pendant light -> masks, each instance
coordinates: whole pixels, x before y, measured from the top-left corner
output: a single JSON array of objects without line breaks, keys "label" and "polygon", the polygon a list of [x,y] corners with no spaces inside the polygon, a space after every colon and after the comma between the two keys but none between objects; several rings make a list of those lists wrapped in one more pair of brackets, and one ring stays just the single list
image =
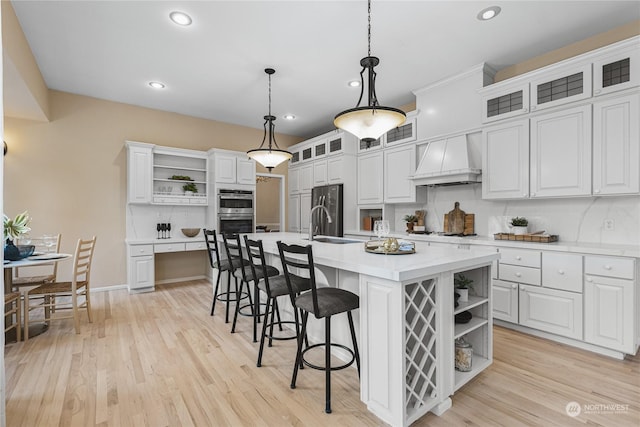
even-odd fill
[{"label": "pendant light", "polygon": [[[334,123],[336,127],[351,133],[363,141],[368,145],[390,130],[403,124],[406,119],[406,114],[401,110],[395,108],[382,106],[379,105],[375,89],[376,72],[373,68],[379,64],[379,58],[371,55],[371,0],[368,0],[368,56],[364,58],[360,61],[360,65],[363,67],[360,73],[361,81],[361,91],[359,100],[355,108],[346,110],[335,116]],[[359,107],[364,93],[364,72],[368,70],[368,105],[365,107]]]},{"label": "pendant light", "polygon": [[[276,120],[276,116],[271,115],[271,77],[275,72],[275,70],[271,68],[266,68],[265,72],[269,77],[269,95],[268,99],[269,107],[269,111],[268,115],[264,116],[264,134],[262,142],[259,148],[247,151],[247,155],[266,168],[270,171],[281,163],[292,158],[292,154],[288,151],[279,148],[275,139],[275,126],[273,122]],[[268,148],[263,148],[267,139],[267,133],[268,135]]]}]

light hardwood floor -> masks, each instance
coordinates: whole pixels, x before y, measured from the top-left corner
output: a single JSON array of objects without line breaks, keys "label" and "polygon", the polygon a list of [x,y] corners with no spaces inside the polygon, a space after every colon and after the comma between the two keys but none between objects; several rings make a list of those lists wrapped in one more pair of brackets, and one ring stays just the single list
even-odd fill
[{"label": "light hardwood floor", "polygon": [[[240,318],[236,334],[230,334],[230,325],[224,323],[224,305],[218,302],[216,315],[210,318],[211,285],[203,280],[157,287],[154,293],[130,295],[124,290],[92,294],[94,323],[81,322],[81,335],[74,334],[72,320],[54,322],[48,332],[25,343],[8,344],[5,348],[7,426],[337,426],[378,426],[384,424],[369,412],[359,398],[358,378],[354,368],[333,373],[333,414],[324,414],[324,378],[322,372],[306,369],[300,373],[296,390],[288,388],[296,345],[291,341],[279,341],[265,351],[262,368],[256,368],[257,345],[251,342],[250,318]],[[573,425],[640,426],[640,355],[621,361],[496,327],[493,365],[453,396],[453,407],[441,417],[429,414],[417,421],[414,426],[568,426]],[[582,406],[582,413],[573,419],[566,414],[564,407],[573,400]],[[608,413],[600,404],[622,404],[615,413]]]}]

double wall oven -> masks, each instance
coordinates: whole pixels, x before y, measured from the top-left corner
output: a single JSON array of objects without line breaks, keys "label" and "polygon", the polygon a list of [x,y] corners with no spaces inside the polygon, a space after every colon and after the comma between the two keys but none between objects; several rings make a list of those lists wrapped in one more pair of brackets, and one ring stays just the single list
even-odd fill
[{"label": "double wall oven", "polygon": [[252,233],[254,230],[254,195],[253,191],[243,190],[219,189],[217,193],[218,211],[218,227],[219,233]]}]

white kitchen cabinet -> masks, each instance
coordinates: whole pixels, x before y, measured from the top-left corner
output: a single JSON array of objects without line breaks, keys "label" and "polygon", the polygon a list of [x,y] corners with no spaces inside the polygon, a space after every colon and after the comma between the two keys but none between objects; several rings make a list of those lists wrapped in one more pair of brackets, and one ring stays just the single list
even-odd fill
[{"label": "white kitchen cabinet", "polygon": [[288,170],[288,188],[289,194],[297,194],[301,191],[300,168],[296,167],[290,167]]},{"label": "white kitchen cabinet", "polygon": [[591,105],[586,105],[537,116],[531,118],[530,180],[530,198],[546,197],[583,196],[591,195]]},{"label": "white kitchen cabinet", "polygon": [[493,317],[502,320],[513,323],[518,323],[518,303],[519,285],[516,283],[499,280],[493,280],[492,287],[493,309]]},{"label": "white kitchen cabinet", "polygon": [[519,321],[521,325],[580,340],[583,340],[582,320],[583,306],[582,295],[577,293],[520,284],[519,290]]},{"label": "white kitchen cabinet", "polygon": [[542,253],[542,284],[544,287],[580,293],[583,291],[583,271],[582,267],[583,259],[582,255],[551,252],[546,251]]},{"label": "white kitchen cabinet", "polygon": [[315,160],[313,164],[313,186],[320,186],[327,185],[328,181],[328,163],[326,159],[324,160]]},{"label": "white kitchen cabinet", "polygon": [[154,256],[153,245],[149,244],[143,244],[139,245],[128,245],[128,283],[130,292],[140,292],[154,289]]},{"label": "white kitchen cabinet", "polygon": [[301,209],[300,200],[300,194],[290,194],[288,202],[288,232],[300,232],[301,228],[301,214],[300,207]]},{"label": "white kitchen cabinet", "polygon": [[529,112],[529,82],[516,82],[512,84],[498,84],[493,87],[481,89],[483,114],[483,123],[488,123],[521,115]]},{"label": "white kitchen cabinet", "polygon": [[300,151],[301,155],[300,160],[302,162],[308,162],[313,160],[313,146],[310,142],[310,144],[306,144],[305,146],[301,147]]},{"label": "white kitchen cabinet", "polygon": [[417,118],[415,113],[414,115],[408,116],[404,124],[390,130],[385,134],[384,141],[384,147],[392,147],[409,142],[416,141],[417,137]]},{"label": "white kitchen cabinet", "polygon": [[222,150],[214,150],[214,168],[215,182],[218,184],[230,184],[255,185],[255,162],[247,158],[245,153],[224,151]]},{"label": "white kitchen cabinet", "polygon": [[636,349],[634,338],[634,312],[633,307],[635,295],[633,281],[609,277],[586,275],[585,280],[584,300],[585,306],[585,341],[598,345],[630,354],[634,354]]},{"label": "white kitchen cabinet", "polygon": [[347,165],[347,157],[343,156],[335,156],[327,159],[327,178],[328,184],[337,184],[345,182],[345,177],[348,171],[344,168],[348,167]]},{"label": "white kitchen cabinet", "polygon": [[571,64],[556,69],[552,67],[550,71],[543,71],[534,75],[530,82],[531,92],[531,105],[530,109],[532,112],[590,98],[592,94],[592,72],[590,63],[584,63],[580,64]]},{"label": "white kitchen cabinet", "polygon": [[328,153],[327,148],[327,139],[325,138],[321,138],[313,143],[313,156],[314,160],[316,160],[321,159],[326,157]]},{"label": "white kitchen cabinet", "polygon": [[524,119],[483,128],[482,155],[482,169],[483,173],[482,186],[482,199],[516,199],[529,197],[529,119]]},{"label": "white kitchen cabinet", "polygon": [[383,145],[384,135],[383,136],[374,141],[367,142],[363,140],[359,140],[358,143],[358,153],[365,153],[382,149]]},{"label": "white kitchen cabinet", "polygon": [[314,163],[308,163],[300,166],[300,192],[310,192],[314,185]]},{"label": "white kitchen cabinet", "polygon": [[634,194],[640,193],[640,112],[639,103],[640,95],[634,94],[598,101],[593,104],[593,195]]},{"label": "white kitchen cabinet", "polygon": [[147,204],[151,202],[152,192],[152,179],[153,145],[144,143],[128,142],[126,143],[127,149],[127,187],[128,203],[142,203]]},{"label": "white kitchen cabinet", "polygon": [[383,193],[384,189],[384,160],[383,153],[379,151],[369,153],[358,156],[357,163],[357,198],[358,204],[378,204],[383,203],[384,199]]},{"label": "white kitchen cabinet", "polygon": [[312,201],[312,197],[311,193],[302,193],[300,196],[300,228],[301,232],[306,233],[309,231],[310,215]]},{"label": "white kitchen cabinet", "polygon": [[414,145],[410,145],[402,148],[390,149],[384,150],[383,155],[384,160],[383,165],[383,197],[385,203],[415,203],[417,195],[416,186],[412,178],[416,169],[416,149]]},{"label": "white kitchen cabinet", "polygon": [[629,89],[640,85],[640,50],[638,49],[637,38],[635,40],[623,41],[610,51],[605,52],[594,60],[593,65],[593,92],[594,96],[599,96],[618,91]]}]

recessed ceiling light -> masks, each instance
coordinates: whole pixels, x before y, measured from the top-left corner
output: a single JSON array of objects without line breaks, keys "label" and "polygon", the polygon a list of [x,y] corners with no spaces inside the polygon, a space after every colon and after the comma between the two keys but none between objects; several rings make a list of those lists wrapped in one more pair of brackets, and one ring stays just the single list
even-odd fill
[{"label": "recessed ceiling light", "polygon": [[477,16],[477,19],[483,21],[489,20],[495,17],[500,13],[501,9],[499,6],[491,6],[480,11]]},{"label": "recessed ceiling light", "polygon": [[170,13],[170,19],[175,23],[182,26],[187,26],[191,24],[192,20],[190,16],[183,12],[177,11],[175,11]]},{"label": "recessed ceiling light", "polygon": [[351,87],[359,87],[360,85],[360,81],[357,81],[356,80],[348,82],[348,86]]},{"label": "recessed ceiling light", "polygon": [[293,120],[297,117],[296,116],[291,114],[288,114],[283,116],[283,118],[286,120]]},{"label": "recessed ceiling light", "polygon": [[159,82],[158,82],[153,81],[148,83],[149,86],[155,89],[161,89],[165,88],[165,85],[163,83]]}]

